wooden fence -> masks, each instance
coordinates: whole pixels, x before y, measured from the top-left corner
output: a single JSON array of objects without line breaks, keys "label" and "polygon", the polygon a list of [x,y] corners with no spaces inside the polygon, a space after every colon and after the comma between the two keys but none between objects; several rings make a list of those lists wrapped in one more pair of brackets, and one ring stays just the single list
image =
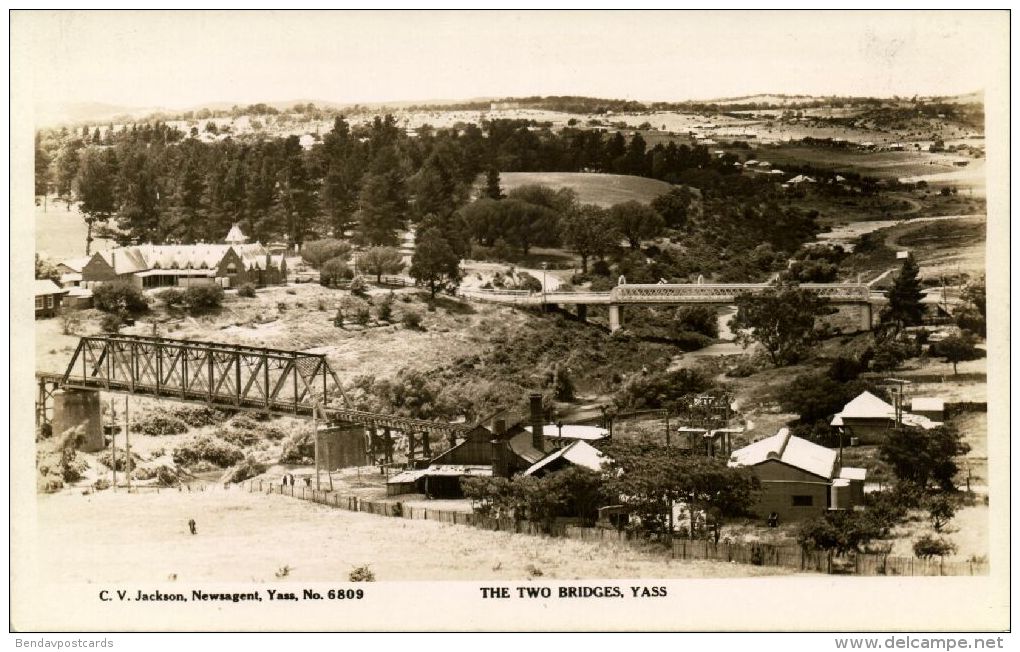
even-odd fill
[{"label": "wooden fence", "polygon": [[[669,550],[672,558],[686,560],[705,560],[784,568],[805,572],[870,576],[952,576],[985,575],[989,573],[988,562],[982,561],[944,562],[939,559],[925,559],[861,553],[843,556],[824,551],[809,551],[796,546],[782,546],[759,543],[731,543],[675,538]],[[398,501],[372,500],[304,487],[271,483],[261,480],[254,480],[244,483],[248,491],[284,495],[351,511],[418,520],[430,520],[455,525],[465,525],[487,530],[539,536],[554,536],[577,540],[633,545],[646,541],[632,532],[596,527],[580,527],[564,521],[557,522],[546,528],[537,523],[506,518],[493,518],[457,511],[408,506]]]}]

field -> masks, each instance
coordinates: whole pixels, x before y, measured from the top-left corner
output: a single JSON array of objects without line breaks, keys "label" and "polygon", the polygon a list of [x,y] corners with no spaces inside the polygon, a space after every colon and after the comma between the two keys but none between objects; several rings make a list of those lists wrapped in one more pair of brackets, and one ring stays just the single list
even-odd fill
[{"label": "field", "polygon": [[500,182],[504,192],[508,192],[519,186],[529,184],[542,184],[558,189],[564,187],[572,188],[578,195],[579,203],[590,203],[605,207],[627,201],[650,202],[658,196],[669,191],[672,186],[665,182],[636,176],[588,173],[537,172],[533,173],[517,172],[505,172],[500,174]]},{"label": "field", "polygon": [[[85,496],[68,493],[38,498],[40,581],[77,582],[241,581],[274,582],[281,567],[291,567],[284,581],[345,581],[353,567],[368,565],[379,581],[410,580],[522,580],[531,579],[731,577],[783,573],[745,565],[703,562],[672,562],[656,553],[599,543],[516,535],[428,521],[396,519],[338,510],[285,497],[249,494],[237,489],[186,493],[165,490],[157,494],[102,493]],[[189,535],[188,519],[196,519],[198,536]]]}]

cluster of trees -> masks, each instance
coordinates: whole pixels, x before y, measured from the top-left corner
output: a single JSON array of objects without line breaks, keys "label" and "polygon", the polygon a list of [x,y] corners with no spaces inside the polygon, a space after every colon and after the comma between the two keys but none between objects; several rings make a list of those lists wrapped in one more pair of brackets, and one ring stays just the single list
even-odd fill
[{"label": "cluster of trees", "polygon": [[460,482],[465,496],[472,501],[475,513],[496,518],[506,517],[540,523],[548,533],[555,518],[563,516],[578,516],[589,526],[596,521],[598,508],[608,503],[610,499],[600,473],[583,467],[570,467],[539,478],[528,476],[517,476],[513,478],[484,477],[466,477]]},{"label": "cluster of trees", "polygon": [[[725,462],[704,456],[679,454],[677,450],[649,441],[633,442],[614,442],[606,446],[607,463],[601,472],[575,467],[552,473],[540,479],[531,477],[499,478],[466,478],[461,482],[465,496],[473,500],[475,512],[491,516],[533,520],[548,527],[557,516],[579,516],[588,523],[594,523],[599,507],[610,504],[623,504],[629,513],[636,517],[636,527],[647,533],[671,537],[679,528],[692,538],[697,534],[718,533],[723,517],[747,515],[760,485],[749,469],[727,467]],[[674,505],[679,503],[685,506],[688,522],[683,526],[674,522]]]},{"label": "cluster of trees", "polygon": [[79,134],[64,130],[36,135],[36,193],[78,202],[89,223],[112,224],[111,236],[123,242],[141,239],[188,242],[221,238],[233,222],[241,222],[256,239],[284,237],[295,244],[330,232],[339,238],[350,230],[366,244],[395,244],[395,231],[430,214],[444,220],[466,201],[476,176],[489,168],[510,171],[601,171],[657,177],[675,183],[685,172],[711,168],[717,175],[728,172],[727,166],[709,156],[705,147],[658,145],[650,150],[638,134],[628,139],[620,133],[572,129],[559,132],[535,128],[532,122],[501,120],[443,130],[419,129],[416,139],[410,137],[388,116],[352,128],[341,116],[311,149],[303,149],[297,136],[239,142],[231,138],[207,144],[161,122]]}]

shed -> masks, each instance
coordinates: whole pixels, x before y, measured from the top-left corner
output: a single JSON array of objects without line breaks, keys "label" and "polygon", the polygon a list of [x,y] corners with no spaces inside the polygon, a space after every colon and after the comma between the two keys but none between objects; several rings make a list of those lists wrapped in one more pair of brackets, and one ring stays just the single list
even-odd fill
[{"label": "shed", "polygon": [[943,399],[934,397],[914,397],[911,402],[910,407],[911,413],[928,418],[933,421],[937,421],[941,422],[945,417],[945,404]]},{"label": "shed", "polygon": [[36,279],[34,286],[35,308],[35,318],[46,318],[55,316],[60,310],[62,300],[67,291],[49,279]]}]

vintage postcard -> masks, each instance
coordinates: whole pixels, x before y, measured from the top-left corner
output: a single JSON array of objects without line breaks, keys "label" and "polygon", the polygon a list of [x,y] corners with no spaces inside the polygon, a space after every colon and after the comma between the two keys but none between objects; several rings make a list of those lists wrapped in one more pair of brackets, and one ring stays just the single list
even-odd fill
[{"label": "vintage postcard", "polygon": [[12,11],[11,26],[11,632],[238,631],[572,631],[999,632],[1009,629],[1009,13],[1005,11],[378,11]]}]

